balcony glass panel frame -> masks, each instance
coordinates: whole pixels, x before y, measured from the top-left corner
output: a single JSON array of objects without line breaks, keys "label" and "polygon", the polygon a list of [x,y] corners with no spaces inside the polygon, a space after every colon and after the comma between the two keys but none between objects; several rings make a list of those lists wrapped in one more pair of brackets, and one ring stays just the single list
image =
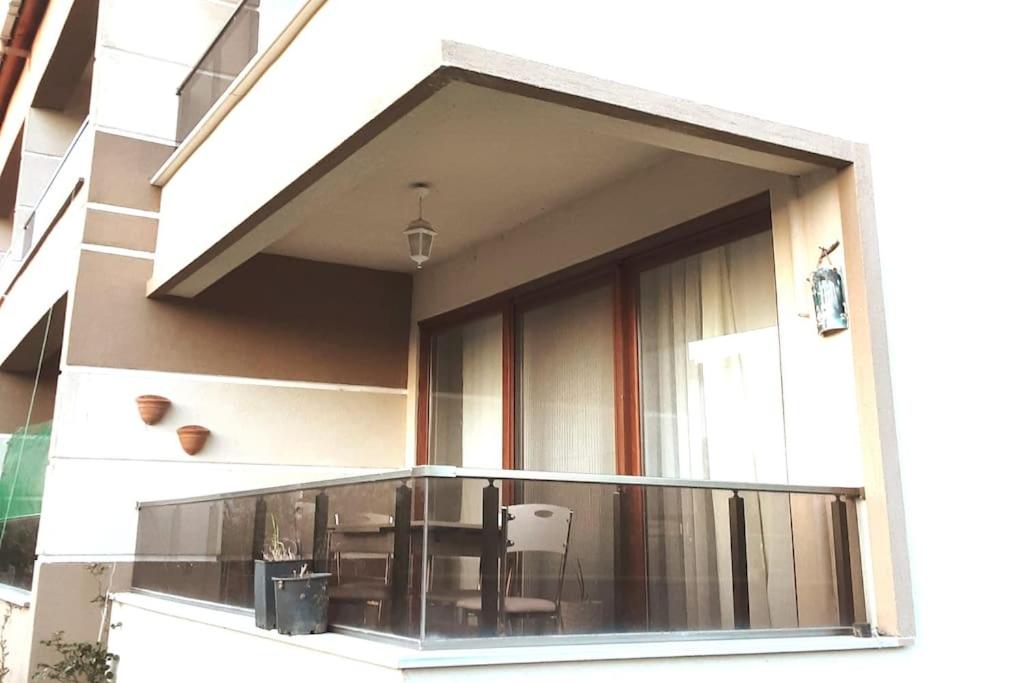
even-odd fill
[{"label": "balcony glass panel frame", "polygon": [[[853,634],[866,619],[856,506],[864,497],[860,488],[682,480],[662,478],[422,466],[406,470],[213,496],[141,503],[133,590],[249,613],[253,605],[253,562],[276,527],[311,570],[331,572],[330,630],[424,648],[618,641],[648,641]],[[554,529],[567,538],[565,554],[533,542],[546,532],[529,526],[561,511],[571,510],[569,525]]]}]

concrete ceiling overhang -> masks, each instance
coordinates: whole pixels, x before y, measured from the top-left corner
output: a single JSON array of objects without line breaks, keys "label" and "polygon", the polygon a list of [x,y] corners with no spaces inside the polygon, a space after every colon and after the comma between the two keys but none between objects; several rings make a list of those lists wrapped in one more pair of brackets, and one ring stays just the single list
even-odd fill
[{"label": "concrete ceiling overhang", "polygon": [[680,152],[794,176],[824,168],[843,168],[853,160],[853,143],[724,111],[461,44],[445,42],[440,66],[350,137],[230,231],[168,277],[150,283],[150,295],[194,296],[255,254],[262,251],[390,270],[411,269],[401,229],[415,215],[416,201],[407,183],[423,180],[437,184],[436,193],[425,202],[425,216],[442,231],[434,262],[472,244]]},{"label": "concrete ceiling overhang", "polygon": [[581,125],[564,115],[568,110],[531,99],[457,82],[444,87],[348,159],[330,171],[267,220],[272,232],[285,235],[265,250],[270,253],[392,271],[414,271],[403,230],[417,214],[417,197],[408,185],[417,181],[426,181],[433,187],[424,202],[424,215],[439,231],[428,268],[478,242],[495,236],[548,211],[664,160],[671,152],[659,147],[608,135],[593,126]]}]

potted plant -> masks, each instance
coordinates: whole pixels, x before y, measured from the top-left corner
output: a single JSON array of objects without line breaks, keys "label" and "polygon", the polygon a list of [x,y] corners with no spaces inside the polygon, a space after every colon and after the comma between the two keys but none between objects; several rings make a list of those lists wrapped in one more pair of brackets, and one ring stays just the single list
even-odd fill
[{"label": "potted plant", "polygon": [[586,585],[581,562],[577,557],[576,577],[579,590],[579,601],[561,601],[560,612],[563,633],[597,633],[601,631],[604,624],[604,602],[596,600],[591,600]]},{"label": "potted plant", "polygon": [[328,585],[329,573],[309,573],[307,564],[303,564],[298,573],[290,577],[274,578],[277,627],[278,632],[286,635],[317,634],[326,632],[328,619]]},{"label": "potted plant", "polygon": [[274,516],[270,515],[272,533],[270,541],[263,550],[263,559],[254,560],[254,606],[256,627],[268,630],[276,627],[275,591],[273,581],[279,577],[288,577],[296,575],[305,564],[299,556],[298,542],[281,540],[279,527]]}]

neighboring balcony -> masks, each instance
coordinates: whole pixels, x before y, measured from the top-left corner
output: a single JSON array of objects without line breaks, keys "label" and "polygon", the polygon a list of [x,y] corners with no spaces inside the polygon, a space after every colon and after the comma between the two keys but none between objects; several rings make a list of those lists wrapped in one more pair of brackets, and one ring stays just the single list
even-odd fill
[{"label": "neighboring balcony", "polygon": [[0,256],[0,294],[11,287],[23,268],[30,262],[45,238],[68,209],[69,203],[82,187],[90,158],[91,146],[91,136],[86,134],[89,124],[86,120],[78,129],[49,179],[39,191],[32,209],[22,218],[18,216],[13,227],[13,238],[9,250]]},{"label": "neighboring balcony", "polygon": [[277,33],[293,16],[298,7],[306,3],[297,0],[237,0],[237,7],[178,88],[179,105],[177,123],[176,138],[179,143],[186,138],[203,118],[225,94],[238,76],[244,72],[254,57],[270,43]]},{"label": "neighboring balcony", "polygon": [[178,88],[179,104],[177,127],[177,141],[184,139],[224,93],[257,52],[259,33],[259,0],[241,0],[224,26]]},{"label": "neighboring balcony", "polygon": [[132,589],[251,614],[254,606],[254,562],[273,539],[289,545],[313,571],[329,572],[329,625],[334,631],[426,647],[452,647],[494,637],[520,644],[581,641],[871,635],[865,608],[857,517],[863,491],[855,488],[773,485],[430,466],[325,482],[141,505]]},{"label": "neighboring balcony", "polygon": [[[22,372],[35,369],[38,353],[35,340],[45,325],[48,311],[53,310],[52,329],[62,329],[67,295],[75,274],[82,216],[82,191],[90,174],[94,137],[94,132],[88,120],[81,124],[49,178],[38,192],[26,215],[20,215],[14,226],[14,238],[10,250],[0,257],[0,369]],[[51,347],[59,346],[61,335],[55,333],[47,340]]]}]

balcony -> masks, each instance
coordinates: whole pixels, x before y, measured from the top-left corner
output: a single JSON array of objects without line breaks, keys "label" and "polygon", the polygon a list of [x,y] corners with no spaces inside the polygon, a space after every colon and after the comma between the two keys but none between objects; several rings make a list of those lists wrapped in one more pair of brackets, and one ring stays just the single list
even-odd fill
[{"label": "balcony", "polygon": [[266,48],[305,2],[301,0],[238,0],[237,6],[178,88],[179,103],[176,136],[178,142],[183,141],[225,95],[239,76],[248,68],[254,57]]},{"label": "balcony", "polygon": [[231,84],[255,55],[258,47],[259,25],[258,0],[242,0],[217,35],[178,88],[179,104],[177,127],[177,140],[182,141],[228,89]]},{"label": "balcony", "polygon": [[855,488],[759,484],[429,466],[296,486],[140,504],[133,590],[251,614],[254,604],[253,567],[275,530],[316,571],[330,572],[330,630],[424,648],[501,642],[508,644],[850,635],[870,632],[864,597],[857,513],[863,493]]},{"label": "balcony", "polygon": [[83,185],[91,152],[91,135],[85,135],[90,126],[87,119],[81,125],[69,143],[66,151],[46,183],[40,191],[32,209],[24,221],[14,226],[12,245],[8,251],[0,255],[0,294],[9,291],[25,266],[34,258],[39,247],[67,210],[71,201]]}]

